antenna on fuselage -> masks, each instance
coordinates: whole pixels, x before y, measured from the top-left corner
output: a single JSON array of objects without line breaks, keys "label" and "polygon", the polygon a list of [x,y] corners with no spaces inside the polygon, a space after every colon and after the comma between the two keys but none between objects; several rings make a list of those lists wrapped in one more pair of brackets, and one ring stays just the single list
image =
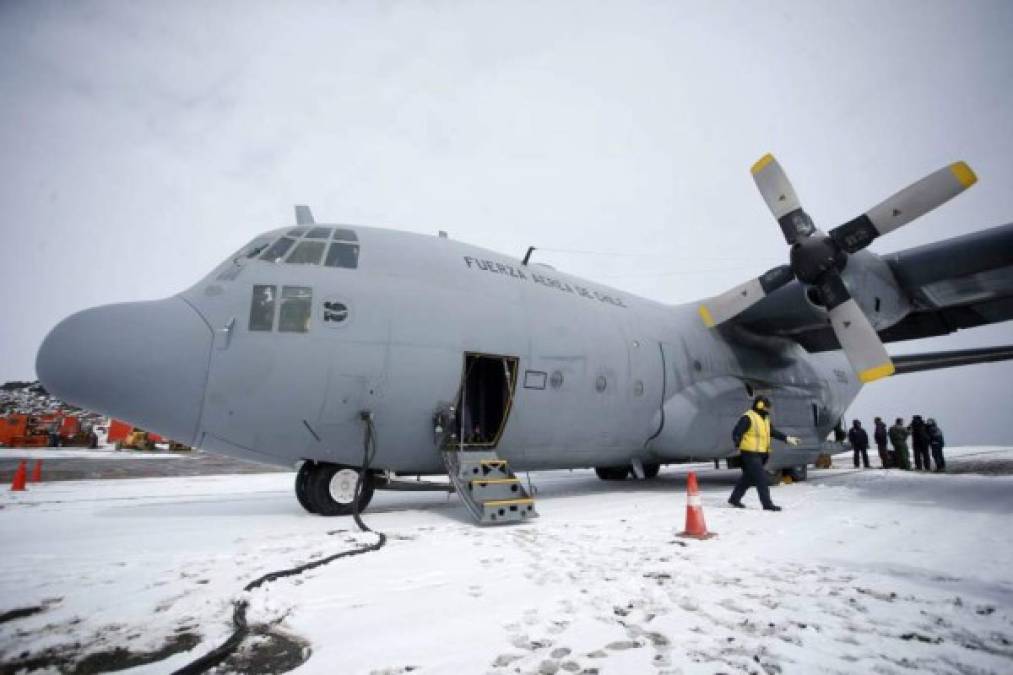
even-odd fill
[{"label": "antenna on fuselage", "polygon": [[525,255],[522,262],[522,266],[527,266],[530,258],[532,254],[537,248],[533,246],[529,246]]},{"label": "antenna on fuselage", "polygon": [[295,205],[296,225],[311,225],[315,224],[315,221],[309,206],[307,205]]}]

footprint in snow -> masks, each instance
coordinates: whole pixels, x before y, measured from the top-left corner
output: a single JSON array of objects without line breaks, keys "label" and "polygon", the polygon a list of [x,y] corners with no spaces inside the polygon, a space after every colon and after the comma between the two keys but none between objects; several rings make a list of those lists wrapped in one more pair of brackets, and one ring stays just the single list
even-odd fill
[{"label": "footprint in snow", "polygon": [[570,622],[566,620],[553,620],[547,628],[546,630],[551,634],[558,634],[563,632],[568,627]]},{"label": "footprint in snow", "polygon": [[509,666],[513,662],[523,658],[523,655],[517,654],[504,654],[497,656],[492,665],[495,668],[501,668]]}]

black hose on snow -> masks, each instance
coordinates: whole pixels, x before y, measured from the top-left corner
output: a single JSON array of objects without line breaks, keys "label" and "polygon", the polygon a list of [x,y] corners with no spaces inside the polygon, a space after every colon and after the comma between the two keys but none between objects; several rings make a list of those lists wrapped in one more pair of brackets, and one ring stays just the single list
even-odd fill
[{"label": "black hose on snow", "polygon": [[[375,533],[378,539],[375,543],[333,555],[295,567],[268,573],[248,583],[242,591],[249,592],[263,585],[281,578],[297,575],[345,557],[349,557],[379,550],[386,544],[386,535],[380,532],[375,532],[365,524],[360,515],[359,502],[367,475],[376,450],[376,434],[371,412],[365,411],[360,415],[365,424],[364,453],[363,462],[356,484],[352,505],[352,517],[361,531]],[[249,603],[244,599],[233,601],[233,633],[227,640],[210,652],[175,671],[172,675],[200,675],[217,666],[231,655],[249,634],[249,628],[246,616]]]}]

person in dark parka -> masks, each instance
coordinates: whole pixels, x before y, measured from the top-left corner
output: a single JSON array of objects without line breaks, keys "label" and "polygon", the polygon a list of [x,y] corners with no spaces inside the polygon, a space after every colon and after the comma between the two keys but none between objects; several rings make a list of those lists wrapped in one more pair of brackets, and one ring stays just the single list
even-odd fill
[{"label": "person in dark parka", "polygon": [[920,415],[913,415],[910,428],[912,447],[914,454],[915,466],[916,470],[923,470],[927,471],[931,470],[929,455],[929,437],[924,420]]},{"label": "person in dark parka", "polygon": [[894,466],[894,462],[891,460],[887,446],[888,439],[887,428],[881,417],[876,417],[874,421],[874,439],[876,443],[878,452],[881,462],[883,468],[888,468]]},{"label": "person in dark parka", "polygon": [[870,467],[868,455],[869,441],[867,433],[861,426],[860,420],[854,419],[853,426],[848,433],[848,438],[852,446],[853,454],[854,468],[860,468],[859,460],[861,454],[862,464],[865,469]]},{"label": "person in dark parka", "polygon": [[740,452],[742,474],[735,486],[728,502],[738,508],[746,508],[740,501],[749,487],[755,486],[764,510],[780,511],[781,507],[774,505],[770,498],[768,480],[763,468],[769,457],[771,438],[784,441],[794,446],[798,445],[799,439],[793,436],[787,436],[774,429],[770,417],[772,409],[769,399],[761,395],[756,398],[752,406],[739,420],[732,432],[733,440]]},{"label": "person in dark parka", "polygon": [[943,455],[944,439],[943,435],[935,420],[930,418],[926,424],[932,456],[935,463],[935,472],[943,472],[945,469],[945,460]]},{"label": "person in dark parka", "polygon": [[891,427],[888,432],[888,436],[893,447],[897,466],[904,470],[911,470],[910,460],[908,453],[907,439],[909,434],[908,429],[904,426],[902,418],[897,418],[895,425]]}]

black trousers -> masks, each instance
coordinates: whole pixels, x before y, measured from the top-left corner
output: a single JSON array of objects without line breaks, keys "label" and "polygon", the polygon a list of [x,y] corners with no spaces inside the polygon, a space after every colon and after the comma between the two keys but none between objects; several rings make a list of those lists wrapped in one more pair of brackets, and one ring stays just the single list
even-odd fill
[{"label": "black trousers", "polygon": [[766,454],[754,452],[740,452],[742,473],[731,494],[730,501],[739,502],[749,488],[755,486],[761,503],[765,509],[773,506],[770,496],[767,476],[763,468],[763,460]]},{"label": "black trousers", "polygon": [[931,470],[929,455],[929,450],[928,446],[914,445],[913,448],[915,464],[916,469],[920,470],[922,469],[927,470]]},{"label": "black trousers", "polygon": [[932,456],[936,466],[936,471],[941,471],[945,469],[945,460],[943,454],[943,447],[932,447]]},{"label": "black trousers", "polygon": [[858,469],[860,465],[859,461],[860,455],[866,469],[870,467],[868,455],[868,449],[866,448],[861,449],[855,448],[853,451],[854,467]]},{"label": "black trousers", "polygon": [[886,443],[881,444],[877,442],[877,448],[878,452],[881,462],[882,468],[889,468],[892,464],[890,460]]}]

